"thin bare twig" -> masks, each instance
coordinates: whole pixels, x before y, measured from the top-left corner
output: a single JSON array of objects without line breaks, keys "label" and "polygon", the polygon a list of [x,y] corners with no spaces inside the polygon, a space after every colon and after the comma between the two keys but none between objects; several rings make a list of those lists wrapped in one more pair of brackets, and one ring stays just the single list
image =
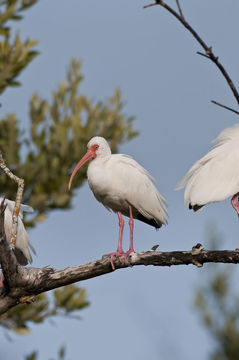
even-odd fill
[{"label": "thin bare twig", "polygon": [[182,19],[184,18],[182,11],[181,6],[179,2],[179,0],[176,0],[177,8],[178,6],[179,13]]},{"label": "thin bare twig", "polygon": [[[183,26],[191,33],[196,40],[202,47],[205,51],[206,54],[211,60],[218,68],[227,82],[238,104],[239,104],[239,94],[232,80],[227,72],[223,66],[219,61],[219,57],[215,56],[212,50],[212,47],[208,46],[198,34],[192,27],[185,19],[183,15],[183,18],[180,13],[178,13],[172,8],[162,0],[156,0],[155,4],[146,5],[144,8],[146,8],[150,6],[159,5],[166,9],[169,12],[180,21]],[[179,3],[179,0],[176,1]]]},{"label": "thin bare twig", "polygon": [[24,179],[19,178],[11,172],[11,171],[6,165],[3,159],[2,154],[1,152],[0,155],[0,167],[6,174],[8,176],[15,182],[18,184],[18,188],[16,197],[15,204],[12,216],[12,227],[11,240],[10,247],[14,248],[14,246],[16,242],[17,233],[18,221],[18,217],[20,210],[21,201],[23,193],[24,187]]},{"label": "thin bare twig", "polygon": [[206,54],[202,53],[198,51],[196,53],[200,55],[209,59],[211,58]]},{"label": "thin bare twig", "polygon": [[143,8],[147,8],[158,5],[156,1],[155,3],[153,3],[143,6]]},{"label": "thin bare twig", "polygon": [[237,114],[238,116],[239,114],[239,112],[231,108],[220,103],[213,100],[211,100],[212,103],[217,105],[228,110],[233,112]]}]

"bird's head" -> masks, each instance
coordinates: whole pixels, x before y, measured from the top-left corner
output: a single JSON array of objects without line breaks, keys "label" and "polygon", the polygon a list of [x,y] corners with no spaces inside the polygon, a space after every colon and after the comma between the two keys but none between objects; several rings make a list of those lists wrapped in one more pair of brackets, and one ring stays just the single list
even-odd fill
[{"label": "bird's head", "polygon": [[111,155],[111,151],[109,146],[106,140],[102,137],[101,137],[95,136],[97,137],[94,137],[88,142],[87,147],[87,151],[83,158],[78,162],[73,171],[69,181],[68,188],[70,190],[73,179],[78,170],[88,161],[92,159],[99,158],[103,158],[107,157]]}]

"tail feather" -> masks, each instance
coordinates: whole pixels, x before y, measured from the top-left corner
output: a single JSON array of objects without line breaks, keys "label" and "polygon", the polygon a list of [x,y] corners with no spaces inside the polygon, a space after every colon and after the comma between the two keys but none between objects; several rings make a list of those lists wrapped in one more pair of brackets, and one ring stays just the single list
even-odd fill
[{"label": "tail feather", "polygon": [[162,224],[158,224],[155,220],[156,219],[149,219],[142,215],[143,214],[138,213],[137,218],[139,220],[158,229],[162,226]]}]

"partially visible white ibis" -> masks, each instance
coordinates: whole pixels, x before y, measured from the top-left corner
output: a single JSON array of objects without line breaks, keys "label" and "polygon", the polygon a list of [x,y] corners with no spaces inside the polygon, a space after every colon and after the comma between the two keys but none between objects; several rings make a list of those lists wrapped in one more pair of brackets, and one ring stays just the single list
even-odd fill
[{"label": "partially visible white ibis", "polygon": [[195,163],[176,187],[177,190],[185,187],[185,192],[184,196],[185,204],[190,209],[197,211],[205,205],[214,202],[218,202],[232,196],[231,203],[239,217],[239,132],[239,123],[234,126],[223,130],[213,142],[216,144],[206,155]]},{"label": "partially visible white ibis", "polygon": [[[72,173],[69,183],[69,189],[71,188],[71,184],[74,177],[77,172],[87,161],[92,160],[89,165],[87,171],[88,183],[96,198],[100,202],[109,210],[110,209],[117,213],[119,221],[119,236],[118,247],[116,252],[104,255],[111,258],[110,259],[113,270],[115,268],[113,261],[114,256],[119,258],[123,257],[126,259],[129,254],[134,251],[133,244],[133,219],[137,219],[155,227],[157,229],[167,222],[167,218],[166,201],[160,194],[153,183],[153,179],[145,169],[129,156],[121,154],[111,154],[111,150],[106,140],[101,137],[93,137],[89,142],[87,146],[87,151],[83,158],[77,164]],[[129,217],[130,235],[130,245],[129,250],[125,253],[122,247],[122,241],[124,225],[124,221],[122,214]]]},{"label": "partially visible white ibis", "polygon": [[[22,220],[22,212],[33,212],[33,208],[27,205],[21,204],[21,209],[18,220],[18,225],[16,242],[14,252],[18,262],[22,265],[27,265],[28,263],[32,263],[32,257],[30,252],[30,248],[35,255],[35,251],[30,241]],[[12,215],[14,208],[15,202],[7,199],[5,199],[6,208],[5,213],[4,225],[6,237],[9,243],[11,239],[12,223]],[[0,203],[2,202],[3,198],[0,197]]]},{"label": "partially visible white ibis", "polygon": [[[14,253],[19,264],[22,265],[27,265],[28,263],[32,263],[32,258],[30,248],[35,255],[35,250],[29,239],[28,235],[25,229],[22,219],[22,212],[33,212],[33,208],[27,205],[21,204],[21,210],[19,214],[18,221],[17,235],[16,242],[14,249]],[[5,204],[7,205],[5,210],[4,223],[4,227],[7,241],[10,243],[11,239],[12,225],[12,215],[14,208],[15,202],[7,199],[5,199]],[[3,277],[1,274],[0,283],[0,288],[3,284]],[[0,197],[0,204],[4,199]]]}]

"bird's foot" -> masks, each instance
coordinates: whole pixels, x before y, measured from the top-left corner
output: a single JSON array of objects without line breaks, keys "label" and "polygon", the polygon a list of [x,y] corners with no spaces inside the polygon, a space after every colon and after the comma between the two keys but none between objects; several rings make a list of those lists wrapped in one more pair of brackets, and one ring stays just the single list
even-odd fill
[{"label": "bird's foot", "polygon": [[135,253],[134,249],[130,249],[125,253],[126,255],[126,259],[128,256],[129,255],[132,253]]},{"label": "bird's foot", "polygon": [[126,253],[122,251],[117,251],[115,252],[103,255],[102,258],[109,257],[110,257],[110,259],[111,265],[113,270],[115,270],[114,261],[113,263],[114,257],[118,257],[118,258],[121,262],[126,261],[126,260],[128,256],[129,252],[126,252]]}]

